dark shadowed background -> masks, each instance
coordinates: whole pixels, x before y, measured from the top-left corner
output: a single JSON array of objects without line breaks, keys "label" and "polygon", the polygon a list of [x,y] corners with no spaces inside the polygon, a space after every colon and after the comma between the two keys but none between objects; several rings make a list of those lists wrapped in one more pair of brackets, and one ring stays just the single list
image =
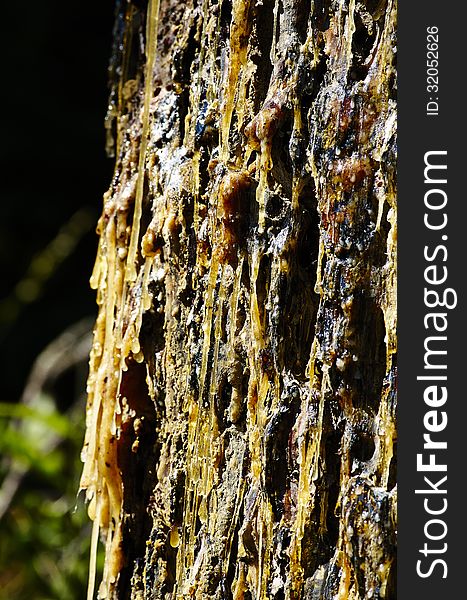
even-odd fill
[{"label": "dark shadowed background", "polygon": [[[95,228],[104,192],[109,185],[113,162],[105,156],[104,120],[107,102],[107,67],[111,49],[114,6],[112,0],[78,3],[51,0],[47,2],[3,3],[1,22],[1,123],[0,316],[1,387],[0,392],[0,514],[0,599],[83,598],[85,590],[88,533],[89,525],[81,505],[74,510],[80,467],[78,455],[84,429],[84,392],[88,335],[96,311],[95,296],[88,283],[97,246]],[[35,370],[26,395],[24,391],[35,360]]]}]

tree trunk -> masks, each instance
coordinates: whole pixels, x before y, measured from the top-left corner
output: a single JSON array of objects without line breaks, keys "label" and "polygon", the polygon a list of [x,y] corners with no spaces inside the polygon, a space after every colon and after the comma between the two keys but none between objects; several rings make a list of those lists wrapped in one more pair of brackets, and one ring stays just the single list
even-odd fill
[{"label": "tree trunk", "polygon": [[[95,549],[100,531],[107,549],[99,598],[333,599],[394,598],[396,507],[395,468],[395,252],[395,5],[393,0],[186,0],[120,1],[117,8],[108,125],[110,150],[115,139],[115,171],[98,226],[100,244],[92,281],[99,307],[91,359],[82,487],[89,499]],[[91,559],[90,598],[93,590],[94,551]]]}]

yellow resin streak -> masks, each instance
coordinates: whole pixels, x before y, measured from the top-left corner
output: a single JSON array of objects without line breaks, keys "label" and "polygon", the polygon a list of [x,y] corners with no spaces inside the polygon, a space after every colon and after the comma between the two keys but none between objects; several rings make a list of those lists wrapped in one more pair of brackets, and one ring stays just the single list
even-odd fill
[{"label": "yellow resin streak", "polygon": [[[117,458],[117,438],[122,416],[122,399],[118,397],[122,372],[127,369],[126,362],[131,355],[138,363],[143,359],[138,340],[143,311],[148,309],[151,301],[146,290],[153,257],[148,257],[138,276],[138,244],[142,206],[146,154],[150,119],[149,112],[153,91],[153,75],[156,56],[159,4],[159,0],[150,0],[146,33],[147,45],[146,52],[147,58],[139,160],[137,176],[119,193],[124,202],[130,195],[135,197],[132,225],[127,225],[127,211],[120,210],[118,201],[107,194],[104,200],[104,216],[100,221],[100,241],[96,263],[91,279],[91,287],[98,290],[99,312],[94,332],[94,339],[90,360],[90,374],[88,382],[87,425],[82,457],[84,465],[80,486],[89,502],[89,515],[93,522],[93,527],[88,589],[88,600],[94,597],[97,546],[100,530],[106,535],[104,576],[99,589],[99,598],[110,598],[123,563],[122,548],[122,508],[123,486]],[[127,299],[131,288],[138,280],[142,290],[138,301],[129,312]]]},{"label": "yellow resin streak", "polygon": [[[277,298],[280,277],[288,273],[287,249],[273,255],[262,298],[258,296],[266,247],[256,240],[230,263],[218,223],[222,220],[224,183],[232,173],[256,181],[255,199],[258,206],[257,238],[267,237],[267,195],[280,189],[271,190],[274,135],[288,109],[294,137],[302,136],[307,123],[297,91],[298,73],[284,81],[273,74],[261,109],[255,115],[249,91],[259,74],[251,55],[251,0],[233,0],[224,72],[217,61],[219,17],[210,15],[208,0],[201,5],[201,51],[192,74],[183,140],[175,142],[169,153],[181,146],[190,148],[189,157],[176,174],[193,199],[193,227],[198,244],[192,289],[203,289],[202,314],[189,317],[200,321],[200,353],[197,374],[198,394],[190,388],[189,377],[196,365],[190,350],[197,340],[178,314],[175,275],[159,275],[166,288],[165,353],[163,359],[167,387],[166,414],[183,413],[186,437],[182,523],[170,522],[164,507],[154,508],[168,531],[169,544],[176,552],[172,599],[207,598],[203,573],[209,572],[208,543],[218,553],[224,574],[229,570],[234,537],[238,535],[232,595],[235,600],[242,600],[247,590],[255,600],[269,599],[276,531],[279,525],[289,530],[286,600],[299,600],[304,584],[305,534],[312,515],[318,514],[318,537],[326,535],[327,498],[317,493],[325,466],[324,446],[326,402],[333,391],[331,373],[337,357],[324,355],[317,335],[306,349],[310,353],[302,384],[305,388],[293,433],[297,450],[296,466],[298,486],[293,508],[277,520],[265,483],[266,464],[265,433],[280,404],[283,374],[263,367],[269,341],[268,312]],[[104,199],[104,212],[99,224],[100,242],[91,284],[96,291],[99,308],[90,362],[86,437],[82,455],[84,466],[80,487],[86,491],[93,528],[88,600],[94,597],[96,550],[100,531],[106,535],[105,569],[98,598],[112,598],[124,560],[122,553],[123,485],[117,454],[118,439],[127,400],[120,395],[120,385],[129,360],[145,363],[139,340],[143,314],[158,303],[148,292],[149,283],[164,269],[153,247],[157,226],[167,242],[183,220],[179,209],[172,209],[168,190],[161,184],[164,209],[153,208],[153,221],[145,233],[140,229],[146,182],[161,166],[151,171],[151,110],[158,32],[159,0],[150,0],[146,29],[146,67],[139,130],[141,136],[138,159],[127,152],[119,171],[128,173]],[[377,299],[386,331],[386,376],[390,372],[396,348],[396,208],[394,187],[383,172],[384,155],[395,135],[394,108],[387,99],[390,36],[395,26],[395,10],[392,0],[387,3],[386,18],[366,79],[349,85],[356,7],[355,0],[339,1],[319,49],[315,32],[310,25],[300,51],[314,71],[325,52],[336,92],[353,85],[352,94],[372,100],[381,121],[368,127],[372,140],[371,172],[381,180],[376,232],[388,223],[386,262],[380,274],[382,296]],[[368,178],[367,158],[353,155],[340,164],[331,151],[338,146],[338,132],[343,126],[343,107],[330,104],[326,130],[312,132],[306,160],[307,175],[293,171],[290,198],[293,216],[298,218],[305,179],[312,181],[320,220],[315,291],[321,308],[336,293],[325,271],[326,261],[332,259],[330,239],[337,238],[334,205],[344,202],[344,171],[350,163],[353,178]],[[333,509],[339,514],[339,537],[328,567],[340,573],[336,599],[361,600],[351,562],[350,512],[353,490],[350,432],[345,434],[340,448],[339,497]],[[216,411],[222,366],[236,364],[238,345],[245,349],[246,392],[232,384],[229,419],[235,425],[243,409],[245,416],[245,448],[231,457],[223,473],[219,468],[225,449]],[[375,453],[365,468],[365,479],[376,487],[387,488],[395,438],[395,422],[388,408],[387,391],[383,390],[377,414],[372,417]],[[203,84],[205,97],[216,115],[219,137],[216,173],[208,193],[200,187],[202,157],[194,142]],[[169,487],[171,423],[163,424],[161,462],[156,467],[159,488]],[[367,573],[368,593],[378,584],[382,598],[392,561],[381,562],[377,573]],[[187,350],[181,366],[171,349],[176,327],[185,327]],[[279,2],[274,3],[272,60],[280,60]],[[362,413],[349,402],[342,409],[347,433],[358,423]],[[247,526],[255,532],[257,560],[242,560],[250,551],[245,546]],[[351,295],[342,306],[344,328],[350,324],[354,299]],[[228,525],[222,523],[221,503],[234,499]],[[318,159],[313,136],[321,135],[321,153],[333,158]],[[242,141],[241,151],[231,147],[233,127]],[[240,303],[247,305],[245,323],[238,326]],[[258,490],[247,508],[244,501],[250,491]],[[251,523],[240,523],[248,509],[253,516]],[[204,234],[210,241],[210,253],[200,242]],[[153,374],[146,363],[149,391]],[[221,540],[215,536],[221,527],[226,532]],[[248,479],[241,475],[248,460]],[[226,501],[225,486],[232,492]]]}]

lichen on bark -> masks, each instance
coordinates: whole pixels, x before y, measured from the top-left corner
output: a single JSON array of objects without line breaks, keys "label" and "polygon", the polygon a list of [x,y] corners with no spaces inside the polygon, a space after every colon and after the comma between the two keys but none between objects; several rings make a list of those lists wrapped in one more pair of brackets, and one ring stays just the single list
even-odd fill
[{"label": "lichen on bark", "polygon": [[115,171],[99,223],[100,244],[92,281],[99,307],[91,357],[82,489],[87,490],[95,547],[100,530],[107,548],[100,598],[332,599],[394,598],[396,507],[395,467],[396,237],[395,170],[395,3],[391,0],[197,0],[123,1],[117,5],[108,118],[109,148],[114,143]]}]

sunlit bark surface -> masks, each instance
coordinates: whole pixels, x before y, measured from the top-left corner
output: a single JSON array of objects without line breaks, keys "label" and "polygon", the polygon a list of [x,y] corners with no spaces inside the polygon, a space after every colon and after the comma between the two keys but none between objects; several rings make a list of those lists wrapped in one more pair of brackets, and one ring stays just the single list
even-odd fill
[{"label": "sunlit bark surface", "polygon": [[106,547],[106,564],[98,597],[145,599],[332,599],[395,598],[395,250],[395,6],[393,0],[160,0],[118,3],[111,68],[108,147],[115,152],[115,172],[98,226],[100,243],[92,281],[99,307],[91,360],[82,485],[90,502],[94,547],[100,536]]}]

